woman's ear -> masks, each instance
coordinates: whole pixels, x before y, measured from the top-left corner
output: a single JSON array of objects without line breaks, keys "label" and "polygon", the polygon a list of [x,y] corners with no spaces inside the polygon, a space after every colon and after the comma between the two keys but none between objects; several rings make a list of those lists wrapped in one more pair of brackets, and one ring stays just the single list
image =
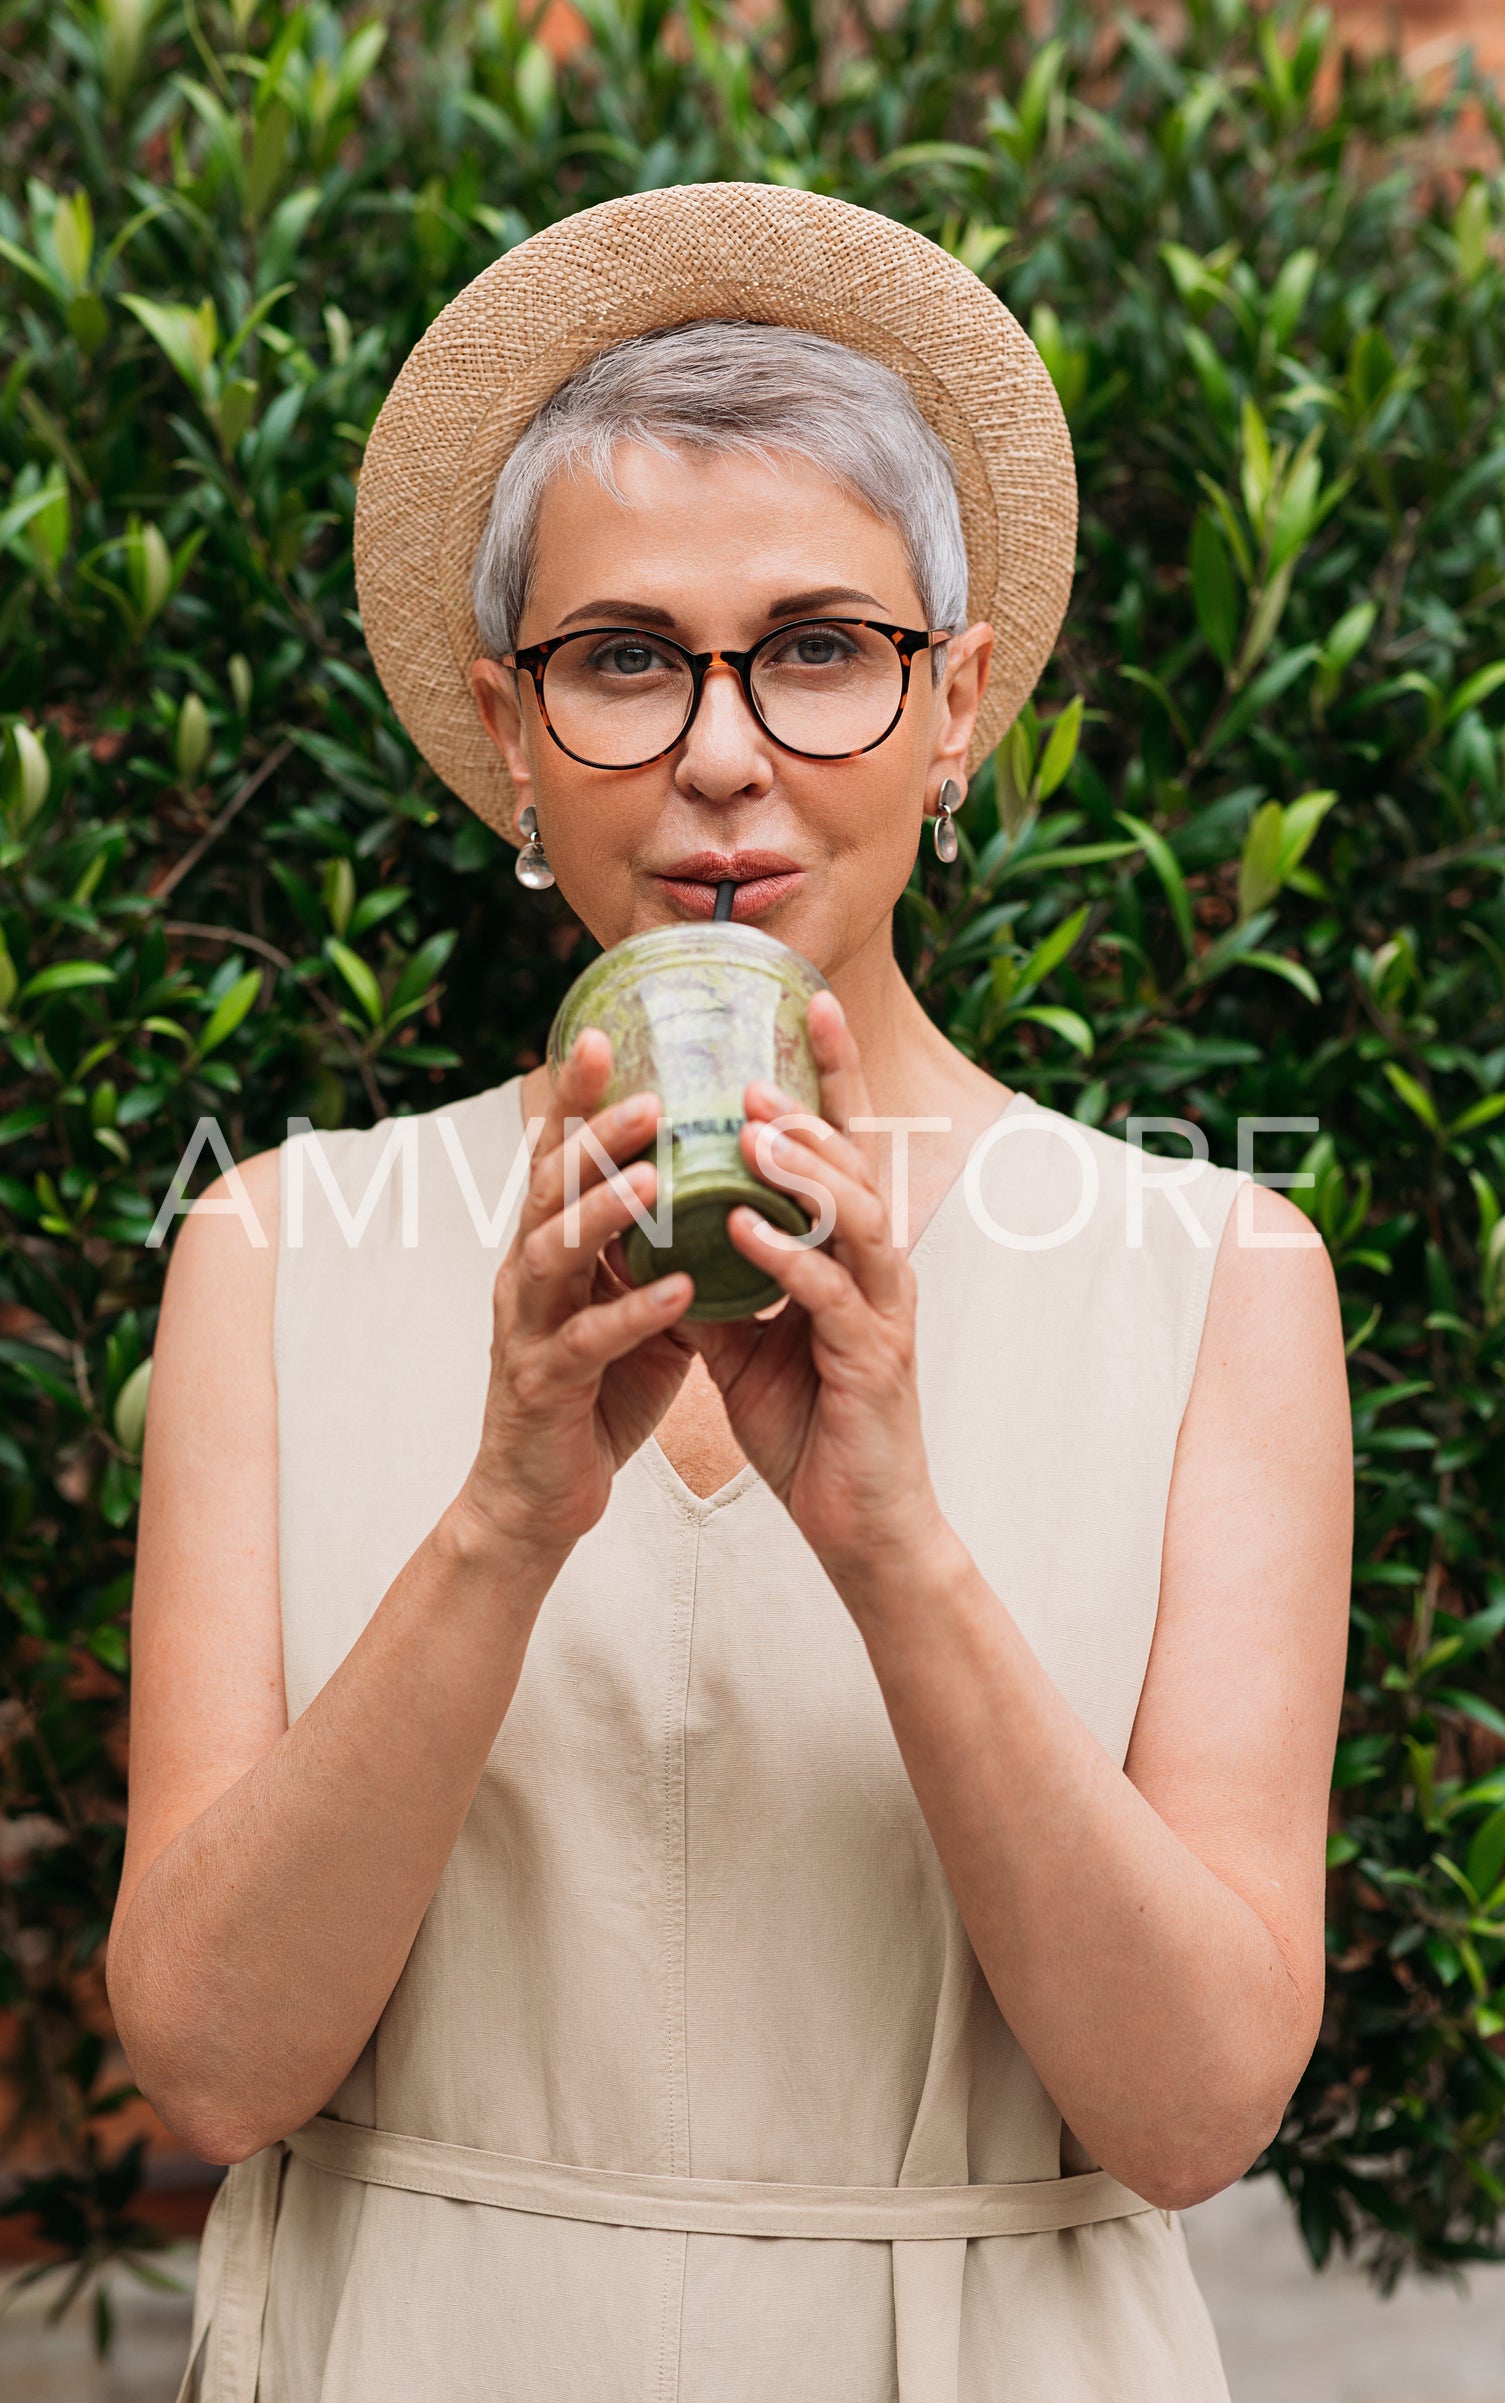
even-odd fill
[{"label": "woman's ear", "polygon": [[524,743],[516,672],[489,658],[481,657],[473,663],[471,673],[472,691],[483,726],[507,766],[516,794],[514,819],[533,798],[531,766]]},{"label": "woman's ear", "polygon": [[994,636],[990,623],[978,622],[948,643],[946,664],[937,698],[935,734],[927,786],[927,810],[937,807],[941,783],[951,777],[966,786],[966,761],[991,664]]}]

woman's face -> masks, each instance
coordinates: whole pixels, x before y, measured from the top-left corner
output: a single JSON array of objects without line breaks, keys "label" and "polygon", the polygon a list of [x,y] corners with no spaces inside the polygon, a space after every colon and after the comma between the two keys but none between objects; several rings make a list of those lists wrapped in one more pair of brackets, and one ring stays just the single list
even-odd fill
[{"label": "woman's face", "polygon": [[[759,925],[832,974],[878,936],[886,948],[891,910],[910,874],[924,819],[947,775],[965,786],[965,757],[991,651],[991,629],[979,624],[950,642],[942,685],[933,686],[929,653],[915,656],[906,709],[886,741],[855,759],[811,760],[779,748],[754,718],[734,671],[711,668],[693,724],[672,752],[644,767],[604,770],[572,760],[543,727],[531,678],[484,660],[473,669],[477,706],[515,781],[518,812],[531,801],[549,863],[569,906],[604,946],[658,924],[711,916],[719,876],[739,879],[734,918]],[[622,501],[587,476],[556,478],[541,503],[535,580],[516,640],[524,646],[579,627],[614,625],[666,632],[689,650],[746,649],[777,625],[829,612],[921,629],[926,623],[899,534],[809,462],[694,452],[667,455],[624,443],[614,458]]]}]

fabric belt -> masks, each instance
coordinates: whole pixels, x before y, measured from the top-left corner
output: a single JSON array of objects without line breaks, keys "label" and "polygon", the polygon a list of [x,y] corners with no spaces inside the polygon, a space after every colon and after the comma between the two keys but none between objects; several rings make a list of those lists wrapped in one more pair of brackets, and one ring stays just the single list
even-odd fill
[{"label": "fabric belt", "polygon": [[1014,2184],[832,2186],[638,2174],[512,2156],[364,2126],[321,2115],[229,2170],[221,2199],[228,2208],[222,2278],[212,2320],[178,2395],[183,2403],[256,2403],[262,2328],[283,2165],[288,2154],[324,2172],[372,2184],[534,2214],[642,2229],[707,2234],[892,2243],[900,2403],[956,2403],[962,2278],[968,2239],[1058,2231],[1156,2208],[1103,2170]]}]

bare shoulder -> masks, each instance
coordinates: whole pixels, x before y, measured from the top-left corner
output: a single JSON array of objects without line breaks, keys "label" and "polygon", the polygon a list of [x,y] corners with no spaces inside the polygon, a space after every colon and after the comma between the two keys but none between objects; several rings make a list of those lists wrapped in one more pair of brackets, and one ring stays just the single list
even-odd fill
[{"label": "bare shoulder", "polygon": [[1311,1352],[1342,1372],[1342,1336],[1336,1279],[1328,1249],[1310,1219],[1280,1191],[1254,1182],[1236,1192],[1225,1220],[1212,1279],[1192,1395],[1201,1381],[1204,1400],[1208,1384],[1237,1359],[1246,1374],[1256,1373],[1261,1359]]},{"label": "bare shoulder", "polygon": [[267,1750],[287,1726],[281,1666],[277,1552],[276,1399],[272,1339],[279,1224],[279,1157],[275,1148],[253,1156],[213,1182],[178,1222],[172,1243],[153,1353],[142,1463],[142,1493],[131,1625],[132,1661],[128,1827],[116,1924],[147,1867],[167,1843]]},{"label": "bare shoulder", "polygon": [[1320,2009],[1324,1854],[1327,1802],[1346,1662],[1352,1535],[1351,1427],[1339,1300],[1331,1257],[1314,1226],[1282,1193],[1257,1184],[1234,1196],[1218,1244],[1189,1396],[1178,1434],[1167,1506],[1158,1614],[1125,1770],[1187,1844],[1268,1921],[1311,2012]]}]

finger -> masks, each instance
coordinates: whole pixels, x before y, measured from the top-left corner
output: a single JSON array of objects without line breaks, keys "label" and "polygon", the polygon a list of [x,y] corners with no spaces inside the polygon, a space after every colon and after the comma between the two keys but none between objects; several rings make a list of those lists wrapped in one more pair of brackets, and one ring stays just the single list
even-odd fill
[{"label": "finger", "polygon": [[834,1221],[825,1242],[854,1277],[867,1302],[887,1315],[906,1306],[901,1259],[894,1246],[888,1210],[859,1161],[859,1173],[853,1175],[835,1162],[836,1137],[828,1150],[818,1147],[795,1129],[768,1127],[760,1139],[767,1157],[766,1182],[798,1194],[797,1178],[827,1194]]},{"label": "finger", "polygon": [[[876,1187],[878,1151],[872,1129],[853,1135],[853,1122],[871,1118],[874,1114],[856,1041],[837,996],[829,990],[813,995],[806,1011],[807,1032],[819,1082],[819,1104],[822,1117],[854,1145],[869,1166]],[[771,1110],[762,1107],[761,1096],[778,1094],[778,1086],[762,1083],[748,1091],[758,1093],[761,1114],[771,1115],[794,1106],[787,1096]]]},{"label": "finger", "polygon": [[837,996],[828,989],[812,996],[806,1012],[807,1032],[820,1079],[821,1114],[845,1133],[850,1133],[850,1120],[874,1114],[856,1041]]},{"label": "finger", "polygon": [[551,1078],[540,1120],[528,1122],[524,1139],[531,1139],[530,1173],[519,1214],[517,1233],[525,1233],[544,1216],[542,1179],[546,1164],[563,1143],[566,1118],[595,1109],[610,1078],[611,1045],[603,1030],[587,1026],[578,1032],[556,1075]]},{"label": "finger", "polygon": [[612,1060],[611,1041],[602,1028],[587,1026],[579,1030],[556,1075],[550,1080],[535,1157],[554,1152],[563,1140],[565,1120],[572,1114],[585,1115],[597,1106],[609,1083]]},{"label": "finger", "polygon": [[548,1152],[544,1147],[540,1136],[518,1222],[523,1234],[565,1207],[569,1198],[612,1174],[606,1160],[619,1168],[651,1142],[665,1110],[655,1093],[640,1090],[587,1115],[583,1110],[568,1110],[560,1119],[560,1141]]},{"label": "finger", "polygon": [[759,1175],[766,1175],[765,1158],[773,1158],[770,1148],[775,1133],[814,1148],[814,1156],[877,1192],[878,1186],[871,1161],[858,1140],[801,1107],[777,1086],[768,1086],[761,1089],[778,1100],[778,1107],[749,1106],[745,1153]]},{"label": "finger", "polygon": [[598,1256],[598,1263],[606,1289],[613,1295],[633,1289],[633,1281],[628,1274],[622,1237],[619,1231],[609,1236]]},{"label": "finger", "polygon": [[534,1226],[518,1244],[516,1259],[516,1296],[520,1322],[532,1329],[559,1324],[583,1303],[595,1282],[601,1246],[634,1216],[633,1202],[650,1209],[657,1178],[653,1162],[638,1161],[582,1191],[579,1200]]},{"label": "finger", "polygon": [[627,1355],[645,1341],[675,1323],[693,1299],[694,1281],[686,1272],[674,1272],[609,1302],[594,1304],[573,1314],[557,1329],[548,1347],[550,1372],[563,1384],[591,1387],[611,1363]]},{"label": "finger", "polygon": [[805,1246],[743,1203],[728,1212],[726,1227],[738,1249],[769,1271],[788,1296],[806,1313],[818,1335],[841,1357],[857,1360],[870,1343],[872,1326],[870,1309],[850,1269],[824,1250]]}]

